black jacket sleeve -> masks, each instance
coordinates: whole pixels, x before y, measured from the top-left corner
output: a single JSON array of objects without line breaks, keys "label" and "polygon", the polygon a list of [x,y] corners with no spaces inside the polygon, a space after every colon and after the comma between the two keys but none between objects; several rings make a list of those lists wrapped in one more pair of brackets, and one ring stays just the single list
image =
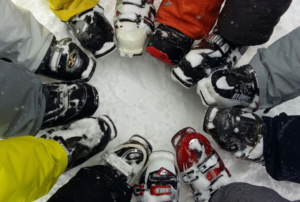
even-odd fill
[{"label": "black jacket sleeve", "polygon": [[281,113],[280,115],[273,118],[267,117],[263,117],[264,127],[263,133],[264,147],[264,153],[265,163],[266,169],[270,176],[276,180],[281,181],[289,181],[297,183],[300,183],[300,163],[299,159],[300,151],[300,132],[299,130],[300,116],[289,116],[285,113]]},{"label": "black jacket sleeve", "polygon": [[248,46],[259,45],[264,43],[268,41],[273,32],[274,28],[279,21],[281,16],[284,14],[291,4],[292,0],[227,0],[223,9],[219,16],[218,24],[218,28],[221,35],[230,42],[234,44],[240,46]]}]

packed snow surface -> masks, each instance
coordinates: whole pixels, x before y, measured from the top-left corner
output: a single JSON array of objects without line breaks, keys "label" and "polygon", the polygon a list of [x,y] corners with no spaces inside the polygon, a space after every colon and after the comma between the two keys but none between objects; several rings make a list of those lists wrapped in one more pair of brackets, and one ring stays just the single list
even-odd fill
[{"label": "packed snow surface", "polygon": [[[278,182],[272,179],[266,172],[264,167],[258,164],[253,163],[234,158],[233,156],[219,149],[216,144],[209,135],[205,134],[202,129],[202,123],[206,108],[202,104],[200,99],[196,92],[196,88],[186,89],[171,79],[170,74],[172,67],[161,62],[144,53],[142,57],[130,58],[121,58],[117,50],[106,57],[97,59],[97,67],[94,75],[89,83],[97,88],[100,98],[100,107],[94,116],[99,116],[103,114],[109,115],[115,123],[118,131],[118,136],[108,145],[107,150],[111,149],[121,143],[125,142],[134,134],[139,134],[145,137],[152,145],[154,150],[165,150],[175,152],[170,141],[174,134],[184,127],[190,126],[202,133],[209,139],[214,147],[218,152],[233,176],[233,181],[246,182],[257,185],[269,187],[275,190],[284,197],[290,200],[300,199],[299,193],[300,185],[289,182]],[[58,39],[66,37],[71,37],[78,43],[65,24],[55,17],[48,7],[48,2],[45,0],[12,0],[18,5],[31,11],[37,19],[51,31],[55,34]],[[284,15],[275,29],[272,38],[267,43],[262,46],[250,47],[246,53],[239,62],[238,66],[247,64],[256,52],[257,48],[266,47],[295,28],[300,25],[300,19],[298,14],[300,9],[300,5],[299,1],[293,1],[289,9]],[[272,116],[285,112],[290,115],[300,115],[300,110],[299,103],[300,99],[299,97],[272,109],[267,115]],[[56,190],[70,179],[79,169],[79,167],[71,170],[61,176],[57,183],[48,195],[38,200],[39,202],[46,201]],[[116,0],[101,0],[100,4],[105,10],[105,14],[111,23],[113,22],[113,17],[115,13]],[[192,196],[188,188],[181,182],[180,201],[185,202],[193,202]],[[80,167],[88,166],[97,164],[101,158],[99,154]],[[161,0],[154,0],[154,4],[157,9]],[[49,82],[50,80],[43,78],[44,82]],[[262,115],[261,111],[257,114]]]}]

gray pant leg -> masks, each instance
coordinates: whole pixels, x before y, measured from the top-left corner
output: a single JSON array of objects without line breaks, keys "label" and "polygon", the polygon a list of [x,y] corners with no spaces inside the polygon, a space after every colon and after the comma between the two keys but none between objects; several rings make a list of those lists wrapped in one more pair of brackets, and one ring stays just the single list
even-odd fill
[{"label": "gray pant leg", "polygon": [[29,11],[27,11],[18,7],[13,3],[9,0],[0,0],[0,58],[6,58],[10,59],[13,63],[18,64],[30,69],[32,71],[36,71],[45,55],[53,38],[53,34],[51,33],[40,24]]},{"label": "gray pant leg", "polygon": [[256,72],[258,77],[260,92],[259,108],[261,109],[268,108],[272,107],[284,101],[297,97],[300,93],[300,27],[283,37],[266,49],[259,49],[258,52],[251,61],[250,64]]},{"label": "gray pant leg", "polygon": [[28,70],[28,69],[16,64],[10,63],[0,60],[0,138],[6,138],[16,136],[31,135],[35,135],[39,130],[41,126],[43,119],[46,104],[46,100],[43,91],[43,85],[39,78],[32,72]]},{"label": "gray pant leg", "polygon": [[278,193],[271,189],[264,187],[256,186],[245,183],[232,183],[221,188],[214,194],[210,201],[211,202],[289,202],[291,201],[285,199],[278,194]]}]

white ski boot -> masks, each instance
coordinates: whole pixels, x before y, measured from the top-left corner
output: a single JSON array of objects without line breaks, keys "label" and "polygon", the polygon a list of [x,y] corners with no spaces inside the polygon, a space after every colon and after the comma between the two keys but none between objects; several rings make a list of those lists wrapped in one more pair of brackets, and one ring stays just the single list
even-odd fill
[{"label": "white ski boot", "polygon": [[248,107],[252,110],[256,110],[258,108],[259,98],[259,90],[257,76],[253,68],[249,65],[246,65],[239,68],[230,69],[224,70],[220,70],[216,71],[207,78],[205,78],[198,82],[198,86],[197,91],[201,98],[203,104],[207,106],[230,107],[236,106],[243,107]]},{"label": "white ski boot", "polygon": [[142,55],[145,43],[149,36],[154,30],[154,20],[156,12],[155,8],[152,0],[117,0],[116,13],[115,25],[116,37],[118,45],[120,55],[129,57],[138,56]]},{"label": "white ski boot", "polygon": [[101,164],[104,165],[109,165],[119,172],[120,176],[131,186],[133,186],[136,180],[143,168],[147,162],[150,155],[152,151],[152,146],[147,140],[142,137],[138,135],[133,135],[128,141],[122,144],[111,150],[106,152],[102,155],[102,159]]},{"label": "white ski boot", "polygon": [[174,155],[170,152],[164,151],[155,151],[150,155],[149,160],[143,171],[139,180],[138,184],[134,186],[134,193],[136,197],[138,202],[179,202],[179,181],[177,173],[178,173],[177,169],[175,165],[175,159]]}]

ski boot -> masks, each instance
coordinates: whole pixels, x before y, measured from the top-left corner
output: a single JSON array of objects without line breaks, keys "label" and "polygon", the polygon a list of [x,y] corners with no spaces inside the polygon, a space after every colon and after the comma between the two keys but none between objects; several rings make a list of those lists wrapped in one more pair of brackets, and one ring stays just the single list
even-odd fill
[{"label": "ski boot", "polygon": [[239,68],[230,69],[224,70],[219,70],[215,72],[208,77],[198,82],[198,86],[197,91],[201,98],[204,105],[208,106],[231,107],[235,106],[244,107],[249,107],[249,109],[255,110],[258,108],[259,94],[258,82],[256,73],[250,65],[246,65]]},{"label": "ski boot", "polygon": [[177,30],[171,27],[161,24],[159,24],[155,31],[150,38],[146,49],[147,52],[154,57],[168,64],[174,65],[178,63],[190,49],[194,41],[193,39],[189,37]]},{"label": "ski boot", "polygon": [[96,61],[90,58],[74,43],[73,43],[71,38],[65,38],[57,42],[54,38],[45,56],[36,72],[38,74],[39,74],[56,79],[61,80],[69,81],[74,80],[82,80],[86,82],[89,81],[94,73],[96,66]]},{"label": "ski boot", "polygon": [[176,68],[173,68],[172,72],[172,76],[173,80],[178,82],[185,87],[189,88],[194,85],[200,80],[208,76],[212,73],[217,70],[224,69],[228,69],[234,67],[242,55],[238,47],[228,44],[215,30],[215,32],[203,38],[198,44],[194,46],[191,50],[179,63]]},{"label": "ski boot", "polygon": [[44,85],[44,91],[46,99],[46,106],[45,113],[42,125],[42,130],[43,128],[54,127],[60,125],[64,125],[72,121],[78,120],[87,117],[92,116],[98,108],[98,94],[96,88],[87,84],[83,82],[62,82],[60,83],[56,83],[48,84]]},{"label": "ski boot", "polygon": [[113,51],[116,47],[114,41],[114,34],[113,29],[111,25],[104,15],[104,9],[100,5],[96,5],[95,7],[76,15],[69,20],[67,24],[73,32],[83,47],[88,50],[97,58],[102,57],[108,54]]},{"label": "ski boot", "polygon": [[143,168],[147,162],[150,155],[152,151],[152,146],[147,140],[142,137],[138,135],[133,135],[128,141],[124,143],[109,151],[105,152],[102,156],[102,160],[100,164],[104,165],[108,165],[115,169],[119,174],[121,179],[131,186],[133,186],[137,177],[138,177]]},{"label": "ski boot", "polygon": [[227,185],[230,181],[231,174],[225,166],[222,160],[216,151],[212,147],[209,142],[204,136],[197,132],[192,128],[185,128],[180,131],[173,137],[171,141],[174,148],[176,152],[177,162],[178,166],[183,182],[189,186],[194,196],[194,201],[204,202],[208,202],[213,193],[214,193],[221,187]]},{"label": "ski boot", "polygon": [[154,20],[156,12],[155,8],[153,5],[153,0],[117,0],[116,13],[115,23],[116,37],[118,44],[119,52],[121,56],[126,56],[130,57],[142,55],[145,43],[149,35],[151,35],[154,30]]},{"label": "ski boot", "polygon": [[209,107],[206,112],[203,124],[203,129],[206,133],[210,134],[217,143],[219,147],[229,152],[233,153],[236,157],[257,162],[263,162],[263,138],[262,133],[263,123],[261,119],[256,114],[247,112],[237,108],[223,108]]},{"label": "ski boot", "polygon": [[117,136],[117,131],[114,124],[108,116],[102,116],[98,118],[90,117],[92,118],[86,118],[76,121],[64,126],[58,130],[53,130],[55,129],[40,131],[36,137],[40,137],[46,139],[52,139],[60,143],[66,152],[68,157],[68,165],[66,171],[75,167],[83,163],[89,159],[93,156],[104,150],[108,143]]},{"label": "ski boot", "polygon": [[138,202],[148,202],[152,201],[167,202],[179,202],[179,181],[177,173],[178,173],[177,169],[175,165],[175,159],[174,155],[170,152],[164,151],[156,151],[151,154],[148,162],[143,171],[139,180],[139,184],[135,185],[133,189]]}]

